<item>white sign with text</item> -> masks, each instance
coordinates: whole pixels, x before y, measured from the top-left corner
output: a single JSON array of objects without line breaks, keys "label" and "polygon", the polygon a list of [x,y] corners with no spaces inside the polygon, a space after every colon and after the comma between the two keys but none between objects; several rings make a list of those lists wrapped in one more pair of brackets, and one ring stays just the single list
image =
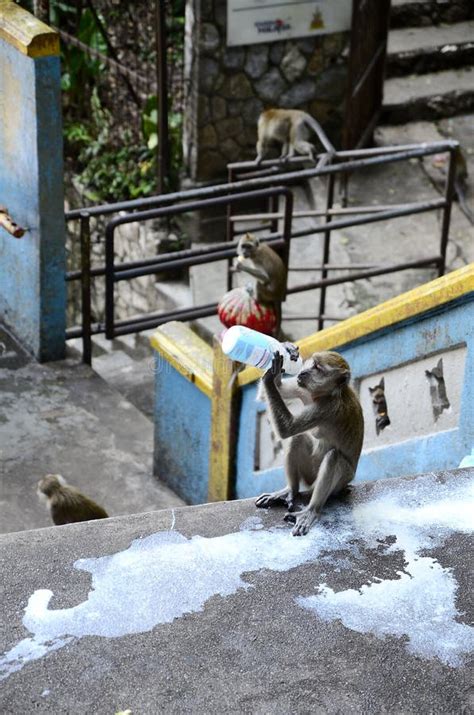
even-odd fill
[{"label": "white sign with text", "polygon": [[352,1],[348,0],[228,0],[228,19],[227,44],[231,46],[269,42],[292,38],[325,34],[349,30],[351,25]]}]

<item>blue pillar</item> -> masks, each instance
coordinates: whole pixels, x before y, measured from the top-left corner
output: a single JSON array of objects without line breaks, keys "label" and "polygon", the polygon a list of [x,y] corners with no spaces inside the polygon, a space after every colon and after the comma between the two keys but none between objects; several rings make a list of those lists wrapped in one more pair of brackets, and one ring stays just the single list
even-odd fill
[{"label": "blue pillar", "polygon": [[42,361],[60,359],[64,356],[66,299],[65,272],[65,241],[59,41],[56,33],[13,2],[0,2],[0,206],[6,207],[14,221],[28,230],[23,237],[17,240],[0,226],[0,320],[10,326],[26,348]]}]

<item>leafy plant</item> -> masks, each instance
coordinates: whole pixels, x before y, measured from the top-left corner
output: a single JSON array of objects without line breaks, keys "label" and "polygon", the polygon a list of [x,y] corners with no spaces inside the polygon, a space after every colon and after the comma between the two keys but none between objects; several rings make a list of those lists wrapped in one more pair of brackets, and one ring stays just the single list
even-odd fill
[{"label": "leafy plant", "polygon": [[[73,180],[87,199],[94,202],[115,201],[143,196],[155,192],[157,180],[156,161],[158,138],[158,120],[157,99],[154,94],[147,99],[141,117],[141,138],[136,130],[134,135],[129,128],[116,120],[121,108],[113,106],[114,98],[106,81],[108,68],[105,63],[72,44],[61,41],[61,53],[65,152],[67,162],[74,176]],[[92,10],[75,0],[50,0],[50,16],[52,24],[105,56],[109,55],[107,43]],[[172,111],[169,116],[170,168],[167,184],[168,189],[177,189],[182,159],[181,142],[182,116]],[[182,55],[184,38],[184,14],[185,0],[175,0],[167,24],[170,51],[169,62]],[[116,30],[126,20],[123,13],[109,7],[106,24],[100,12],[100,2],[94,2],[94,7],[100,22],[108,27],[112,22]],[[155,53],[150,46],[141,45],[136,48],[137,55]],[[19,4],[32,12],[32,0],[19,0]]]}]

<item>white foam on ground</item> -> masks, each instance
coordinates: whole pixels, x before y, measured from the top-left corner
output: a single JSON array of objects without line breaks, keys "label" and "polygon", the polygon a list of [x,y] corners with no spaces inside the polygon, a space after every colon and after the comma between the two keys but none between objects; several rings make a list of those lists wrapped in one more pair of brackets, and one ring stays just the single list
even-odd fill
[{"label": "white foam on ground", "polygon": [[316,596],[296,599],[299,605],[311,609],[323,620],[340,619],[349,628],[383,637],[389,633],[396,636],[408,636],[410,651],[428,658],[437,657],[451,665],[459,665],[471,639],[472,629],[456,621],[455,595],[457,586],[451,572],[429,557],[417,555],[419,551],[442,543],[447,534],[470,529],[467,485],[445,487],[432,479],[386,487],[381,483],[375,487],[373,499],[352,509],[342,506],[325,515],[306,537],[294,538],[289,530],[280,528],[262,529],[261,521],[252,517],[244,521],[239,531],[214,538],[195,536],[189,539],[175,531],[164,531],[133,542],[126,550],[107,556],[76,561],[74,568],[91,573],[92,583],[87,599],[73,608],[49,609],[52,591],[43,588],[30,595],[22,623],[32,635],[21,641],[0,658],[0,678],[7,677],[24,666],[85,636],[117,637],[149,631],[159,624],[169,623],[185,614],[202,611],[209,598],[218,595],[225,597],[251,587],[242,576],[246,573],[266,569],[282,572],[344,548],[344,559],[334,558],[334,567],[347,569],[347,552],[356,560],[360,549],[350,541],[363,541],[367,547],[378,547],[380,538],[395,534],[397,541],[387,548],[387,553],[401,549],[405,551],[407,567],[397,580],[380,580],[375,574],[372,585],[336,593],[323,584]]},{"label": "white foam on ground", "polygon": [[405,567],[395,580],[379,580],[361,588],[336,592],[325,584],[319,585],[317,595],[295,599],[299,605],[314,612],[318,617],[326,621],[339,619],[347,628],[362,633],[371,633],[382,638],[388,635],[408,638],[407,648],[410,653],[426,658],[436,657],[444,663],[453,667],[462,665],[466,654],[474,649],[474,629],[456,619],[461,616],[455,605],[457,584],[450,569],[442,567],[434,558],[420,555],[423,550],[439,546],[451,531],[468,533],[474,529],[474,484],[463,485],[441,498],[431,501],[433,493],[428,482],[422,493],[416,493],[420,504],[413,504],[413,495],[400,493],[384,495],[373,501],[354,507],[353,515],[356,528],[364,534],[364,538],[374,542],[383,535],[396,535],[396,541],[387,550],[387,554],[396,550],[404,550]]}]

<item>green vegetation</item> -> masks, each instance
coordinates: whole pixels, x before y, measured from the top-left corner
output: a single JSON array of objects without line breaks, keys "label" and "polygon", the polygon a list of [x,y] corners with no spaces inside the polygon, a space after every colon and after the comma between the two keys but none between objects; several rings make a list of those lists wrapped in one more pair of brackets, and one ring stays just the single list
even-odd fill
[{"label": "green vegetation", "polygon": [[[124,200],[156,193],[157,173],[158,115],[156,93],[149,94],[115,70],[105,60],[93,56],[62,37],[61,48],[63,104],[64,147],[67,175],[84,198],[93,203]],[[154,3],[138,2],[135,7],[120,11],[115,4],[105,0],[50,0],[50,23],[104,57],[116,59],[127,68],[133,59],[132,70],[151,78],[150,85],[152,90],[156,74],[153,24]],[[169,3],[173,16],[168,18],[169,67],[182,66],[184,19],[184,0]],[[178,187],[181,158],[181,113],[171,105],[169,128],[171,167],[167,188],[171,190]],[[31,0],[21,0],[19,4],[32,11]]]}]

